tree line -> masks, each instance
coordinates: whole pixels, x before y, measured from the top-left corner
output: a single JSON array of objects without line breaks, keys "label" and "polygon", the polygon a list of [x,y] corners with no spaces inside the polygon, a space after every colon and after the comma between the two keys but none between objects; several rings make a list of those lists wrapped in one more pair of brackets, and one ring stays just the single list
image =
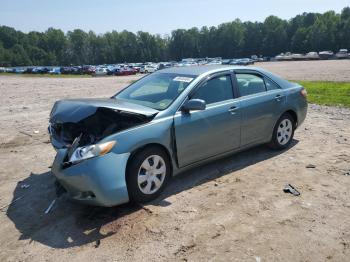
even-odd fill
[{"label": "tree line", "polygon": [[231,58],[244,57],[252,55],[271,56],[288,51],[299,53],[305,53],[311,51],[331,50],[335,51],[341,48],[350,48],[350,7],[346,7],[339,13],[329,11],[322,14],[318,13],[304,13],[289,20],[285,20],[274,16],[267,17],[264,22],[243,22],[238,19],[231,22],[221,24],[217,26],[187,29],[179,29],[172,31],[171,35],[162,37],[142,31],[135,33],[124,30],[120,32],[114,31],[101,34],[97,34],[92,31],[86,32],[78,29],[65,33],[59,29],[50,28],[44,32],[34,32],[24,33],[7,26],[0,26],[0,66],[52,65],[112,64],[113,63],[179,60],[188,57],[214,57]]}]

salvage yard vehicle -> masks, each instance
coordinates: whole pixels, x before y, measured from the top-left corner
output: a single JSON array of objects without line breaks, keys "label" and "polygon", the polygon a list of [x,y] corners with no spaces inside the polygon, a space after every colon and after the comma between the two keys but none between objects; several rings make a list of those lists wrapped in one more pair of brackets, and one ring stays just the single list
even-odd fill
[{"label": "salvage yard vehicle", "polygon": [[129,67],[122,67],[120,68],[115,70],[114,74],[118,76],[131,75],[135,75],[137,72],[138,71],[134,69]]},{"label": "salvage yard vehicle", "polygon": [[331,51],[323,51],[319,52],[319,55],[321,59],[330,59],[334,57],[334,53]]},{"label": "salvage yard vehicle", "polygon": [[146,73],[144,74],[152,73],[156,71],[157,71],[157,67],[152,65],[146,65],[140,68],[140,73]]},{"label": "salvage yard vehicle", "polygon": [[111,98],[101,99],[76,99],[56,101],[50,114],[49,130],[51,142],[57,152],[52,168],[58,184],[64,188],[72,199],[89,204],[105,206],[113,206],[131,201],[138,202],[146,202],[155,199],[165,188],[170,178],[185,170],[206,162],[261,144],[266,144],[275,149],[285,149],[291,144],[295,129],[300,126],[306,117],[307,109],[306,90],[300,85],[286,81],[264,70],[252,67],[226,66],[197,66],[195,67],[177,67],[164,69],[144,77],[125,88]]},{"label": "salvage yard vehicle", "polygon": [[95,72],[91,75],[95,76],[104,76],[108,74],[108,69],[104,67],[98,67],[100,68],[96,68]]},{"label": "salvage yard vehicle", "polygon": [[336,53],[336,57],[339,59],[345,59],[349,58],[348,54],[348,50],[346,49],[340,49],[339,52]]},{"label": "salvage yard vehicle", "polygon": [[319,60],[320,58],[319,54],[316,52],[309,52],[305,55],[305,59],[312,60]]}]

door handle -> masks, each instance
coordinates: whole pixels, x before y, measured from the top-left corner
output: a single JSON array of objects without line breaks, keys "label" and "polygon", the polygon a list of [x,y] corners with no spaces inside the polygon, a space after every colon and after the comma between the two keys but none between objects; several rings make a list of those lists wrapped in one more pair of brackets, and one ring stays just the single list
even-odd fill
[{"label": "door handle", "polygon": [[279,94],[275,96],[275,100],[277,101],[281,101],[282,99],[282,95]]},{"label": "door handle", "polygon": [[228,110],[231,114],[235,114],[235,111],[239,108],[237,106],[233,106],[228,109]]}]

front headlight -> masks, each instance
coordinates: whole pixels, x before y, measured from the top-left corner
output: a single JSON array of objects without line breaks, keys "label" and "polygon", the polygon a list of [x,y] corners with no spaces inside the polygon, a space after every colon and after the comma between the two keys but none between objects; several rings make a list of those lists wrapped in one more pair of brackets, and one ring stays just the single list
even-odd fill
[{"label": "front headlight", "polygon": [[110,141],[112,142],[108,142],[100,144],[91,145],[82,147],[78,147],[73,153],[69,160],[69,162],[73,163],[81,161],[87,159],[95,157],[104,155],[111,151],[111,150],[114,146],[116,143],[116,141]]}]

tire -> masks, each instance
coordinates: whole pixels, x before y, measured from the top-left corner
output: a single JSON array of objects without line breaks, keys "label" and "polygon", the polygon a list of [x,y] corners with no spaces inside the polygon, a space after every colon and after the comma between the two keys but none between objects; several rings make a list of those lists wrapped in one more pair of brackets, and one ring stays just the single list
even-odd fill
[{"label": "tire", "polygon": [[169,158],[166,152],[162,149],[155,146],[150,146],[136,153],[130,160],[127,169],[126,180],[130,201],[138,203],[143,203],[151,201],[157,198],[164,189],[170,177],[171,167]]},{"label": "tire", "polygon": [[268,144],[270,148],[280,150],[287,148],[291,143],[293,139],[296,124],[294,119],[290,114],[286,113],[285,112],[278,120],[274,128],[272,138],[269,144]]}]

